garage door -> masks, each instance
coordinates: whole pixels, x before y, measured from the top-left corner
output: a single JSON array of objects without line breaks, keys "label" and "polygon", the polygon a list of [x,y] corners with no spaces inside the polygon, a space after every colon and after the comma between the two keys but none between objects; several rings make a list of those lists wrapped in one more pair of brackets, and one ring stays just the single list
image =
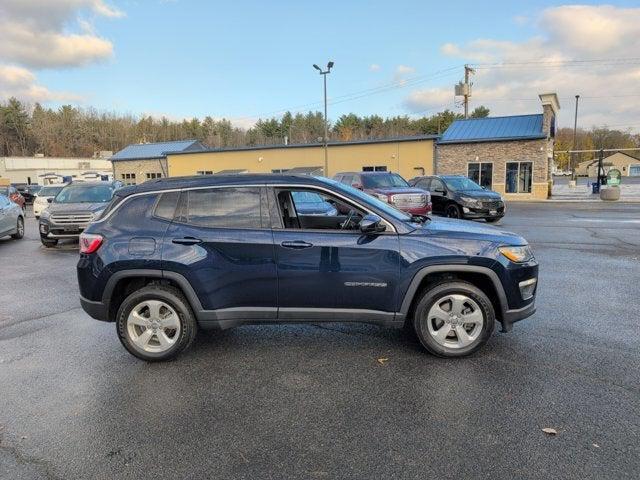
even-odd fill
[{"label": "garage door", "polygon": [[631,165],[629,169],[629,175],[632,176],[640,176],[640,165]]}]

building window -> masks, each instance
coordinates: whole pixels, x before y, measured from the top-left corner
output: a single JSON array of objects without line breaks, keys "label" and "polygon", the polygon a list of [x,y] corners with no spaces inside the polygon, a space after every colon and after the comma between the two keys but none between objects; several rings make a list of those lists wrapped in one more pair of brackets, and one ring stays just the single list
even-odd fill
[{"label": "building window", "polygon": [[493,163],[489,162],[469,162],[468,165],[468,178],[469,178],[483,187],[488,189],[492,189],[492,183]]},{"label": "building window", "polygon": [[282,169],[272,169],[271,172],[275,174],[281,174],[286,172],[290,170],[291,169],[284,168],[280,168]]},{"label": "building window", "polygon": [[122,180],[125,185],[136,185],[136,174],[134,173],[123,173],[122,175],[121,173]]},{"label": "building window", "polygon": [[147,180],[154,179],[162,178],[162,174],[160,173],[146,173],[146,176]]},{"label": "building window", "polygon": [[533,162],[506,162],[506,168],[505,191],[507,193],[531,193],[532,187]]},{"label": "building window", "polygon": [[378,171],[382,172],[386,172],[387,170],[387,166],[363,166],[362,169],[363,172],[378,172]]},{"label": "building window", "polygon": [[213,171],[207,170],[203,170],[205,171],[197,171],[196,174],[199,175],[213,175]]}]

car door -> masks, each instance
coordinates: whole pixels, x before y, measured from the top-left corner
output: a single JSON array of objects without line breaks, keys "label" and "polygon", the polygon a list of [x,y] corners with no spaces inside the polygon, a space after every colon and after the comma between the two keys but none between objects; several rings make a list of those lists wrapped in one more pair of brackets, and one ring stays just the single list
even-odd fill
[{"label": "car door", "polygon": [[432,203],[432,208],[435,213],[443,213],[447,202],[446,189],[444,183],[438,178],[434,178],[431,180],[430,191]]},{"label": "car door", "polygon": [[188,280],[212,320],[239,319],[275,319],[277,315],[277,272],[274,255],[273,237],[270,227],[264,188],[257,186],[228,186],[188,190],[182,192],[176,217],[167,230],[163,244],[162,258],[163,269],[179,273]]},{"label": "car door", "polygon": [[13,227],[11,219],[11,203],[6,196],[0,194],[0,234],[4,234],[10,230]]},{"label": "car door", "polygon": [[[297,187],[273,189],[270,193],[274,240],[278,273],[279,318],[284,320],[305,319],[341,320],[348,318],[367,321],[374,319],[393,319],[400,264],[398,237],[389,223],[389,231],[375,235],[364,235],[357,229],[340,229],[340,223],[345,222],[348,215],[342,214],[339,203],[345,203],[344,199],[327,193],[321,189]],[[300,190],[311,191],[321,196],[335,207],[328,215],[305,218],[297,214],[292,193]],[[357,205],[349,204],[351,210],[361,215],[368,212],[357,209]]]}]

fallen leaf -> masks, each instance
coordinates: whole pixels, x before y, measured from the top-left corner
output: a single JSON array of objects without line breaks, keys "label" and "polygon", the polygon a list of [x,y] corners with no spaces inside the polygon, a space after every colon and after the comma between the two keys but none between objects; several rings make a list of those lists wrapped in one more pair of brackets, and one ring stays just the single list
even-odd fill
[{"label": "fallen leaf", "polygon": [[553,428],[546,427],[542,429],[543,432],[547,434],[552,436],[557,435],[558,431]]},{"label": "fallen leaf", "polygon": [[597,444],[595,443],[591,444],[596,448],[600,448],[601,447]]},{"label": "fallen leaf", "polygon": [[385,357],[380,357],[382,358],[378,358],[377,361],[380,365],[385,365],[385,364],[389,359]]}]

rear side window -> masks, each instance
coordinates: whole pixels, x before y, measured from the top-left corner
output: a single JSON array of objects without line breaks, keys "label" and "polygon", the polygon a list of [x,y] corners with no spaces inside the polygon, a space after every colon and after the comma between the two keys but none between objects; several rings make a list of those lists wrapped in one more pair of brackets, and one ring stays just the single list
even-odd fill
[{"label": "rear side window", "polygon": [[173,220],[179,196],[179,192],[168,192],[161,195],[159,199],[154,212],[154,216],[164,219],[169,220]]},{"label": "rear side window", "polygon": [[108,221],[112,225],[116,225],[121,229],[131,230],[139,228],[142,220],[150,217],[157,199],[157,195],[148,194],[136,197],[125,197],[126,201],[115,211]]},{"label": "rear side window", "polygon": [[186,193],[187,199],[186,204],[182,209],[180,221],[197,226],[212,228],[247,228],[258,229],[262,228],[261,201],[260,189],[251,187],[240,187],[238,188],[221,188],[206,190],[191,190]]}]

